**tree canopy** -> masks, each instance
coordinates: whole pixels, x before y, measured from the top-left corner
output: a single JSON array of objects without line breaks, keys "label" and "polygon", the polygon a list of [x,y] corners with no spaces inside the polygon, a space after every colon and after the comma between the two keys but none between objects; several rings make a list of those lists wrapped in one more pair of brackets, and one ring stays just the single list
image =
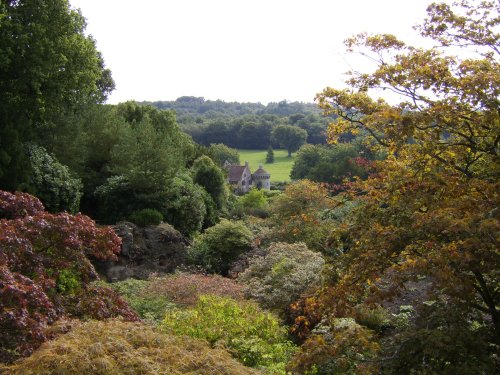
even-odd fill
[{"label": "tree canopy", "polygon": [[289,125],[279,125],[273,129],[272,136],[273,141],[277,143],[288,151],[288,156],[291,157],[291,154],[296,151],[306,142],[307,138],[307,131],[298,127],[293,126]]},{"label": "tree canopy", "polygon": [[[336,114],[340,118],[329,126],[329,141],[335,143],[344,132],[368,132],[377,142],[376,148],[384,150],[390,155],[365,182],[356,182],[344,198],[357,200],[361,205],[331,234],[331,243],[340,250],[339,269],[328,288],[319,293],[317,304],[326,316],[338,318],[356,317],[356,306],[363,303],[370,308],[394,299],[401,304],[412,285],[419,289],[421,298],[411,299],[415,314],[407,326],[398,328],[386,339],[379,364],[385,373],[461,373],[494,372],[500,335],[499,294],[499,198],[498,194],[500,122],[499,101],[500,88],[499,39],[498,31],[500,6],[497,2],[475,2],[465,0],[454,6],[433,3],[427,8],[428,18],[418,30],[423,36],[430,37],[435,46],[427,49],[409,46],[394,36],[361,34],[345,41],[349,50],[358,51],[378,62],[377,68],[371,73],[350,72],[349,89],[326,88],[317,98],[326,115]],[[389,90],[399,95],[400,104],[391,105],[384,100],[371,98],[372,90]]]},{"label": "tree canopy", "polygon": [[0,187],[14,190],[27,181],[29,167],[22,143],[38,138],[49,142],[56,136],[58,127],[64,126],[57,121],[63,114],[78,111],[88,104],[103,102],[108,94],[115,87],[109,70],[105,68],[101,54],[96,50],[95,41],[84,33],[86,24],[80,12],[70,8],[68,0],[41,1],[37,0],[8,0],[0,6],[0,43],[2,47],[0,55],[0,90],[2,97],[0,104]]}]

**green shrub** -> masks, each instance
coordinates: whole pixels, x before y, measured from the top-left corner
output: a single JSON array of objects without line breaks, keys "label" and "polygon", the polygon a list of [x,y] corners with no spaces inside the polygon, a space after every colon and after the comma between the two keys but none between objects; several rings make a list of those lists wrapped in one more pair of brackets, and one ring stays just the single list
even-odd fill
[{"label": "green shrub", "polygon": [[248,269],[240,275],[239,279],[245,286],[244,290],[247,297],[254,298],[264,307],[281,313],[308,288],[319,284],[321,271],[325,262],[321,254],[310,250],[302,243],[291,244],[285,243],[273,243],[266,251],[266,255],[251,259]]},{"label": "green shrub", "polygon": [[239,202],[244,208],[257,209],[262,209],[266,208],[268,204],[266,196],[264,191],[254,188],[252,188],[248,193],[243,195],[244,196],[239,197]]},{"label": "green shrub", "polygon": [[129,279],[109,284],[107,283],[99,282],[99,284],[103,284],[113,289],[121,295],[133,310],[137,312],[142,318],[154,321],[158,321],[162,319],[167,310],[175,307],[175,305],[167,295],[151,292],[149,289],[151,281],[143,280]]},{"label": "green shrub", "polygon": [[154,209],[147,208],[141,210],[135,211],[130,215],[129,220],[139,226],[144,227],[150,225],[157,225],[161,223],[164,219],[162,214],[158,211]]},{"label": "green shrub", "polygon": [[262,218],[266,218],[269,216],[268,205],[268,200],[265,191],[254,188],[252,188],[249,192],[239,197],[232,212],[233,216],[241,217],[245,215],[245,214]]},{"label": "green shrub", "polygon": [[252,232],[240,221],[234,222],[224,219],[213,227],[208,228],[204,233],[195,238],[193,245],[189,250],[190,262],[203,266],[208,272],[225,274],[226,276],[232,262],[241,254],[251,249],[253,238]]},{"label": "green shrub", "polygon": [[77,273],[76,273],[70,269],[64,269],[59,273],[56,284],[58,292],[65,294],[71,294],[75,291],[80,287],[80,278]]},{"label": "green shrub", "polygon": [[227,203],[228,190],[226,186],[226,179],[221,168],[216,165],[208,156],[202,156],[194,161],[191,171],[193,182],[203,187],[211,197],[216,206],[217,210],[223,211],[226,207]]},{"label": "green shrub", "polygon": [[168,374],[177,375],[182,374],[231,375],[258,374],[258,372],[243,366],[231,357],[227,351],[220,348],[211,348],[203,341],[166,335],[145,324],[109,320],[105,322],[70,322],[74,326],[71,331],[46,344],[32,355],[10,366],[0,367],[0,373],[15,375],[49,375],[58,374],[91,375],[140,374],[147,375]]},{"label": "green shrub", "polygon": [[29,158],[31,163],[31,169],[30,184],[34,194],[42,201],[47,211],[55,213],[65,211],[72,213],[76,213],[79,209],[80,199],[82,195],[82,183],[80,179],[73,176],[68,167],[62,164],[53,156],[48,153],[43,147],[32,145],[28,149]]},{"label": "green shrub", "polygon": [[293,345],[287,338],[287,329],[279,323],[277,317],[260,309],[255,303],[246,301],[237,301],[227,298],[212,296],[201,296],[196,306],[188,310],[174,310],[168,311],[162,324],[165,330],[170,333],[205,339],[213,346],[223,345],[239,360],[247,366],[267,369],[272,373],[285,373],[284,368],[286,363],[295,350]]},{"label": "green shrub", "polygon": [[164,196],[161,203],[160,210],[164,215],[166,221],[186,236],[190,237],[201,230],[207,214],[207,209],[205,204],[206,192],[202,187],[192,181],[191,177],[181,173],[179,176],[170,180],[166,187]]},{"label": "green shrub", "polygon": [[140,208],[137,205],[138,203],[129,180],[123,175],[109,177],[101,186],[97,186],[93,194],[97,202],[96,216],[101,223],[112,224],[127,218],[130,213]]}]

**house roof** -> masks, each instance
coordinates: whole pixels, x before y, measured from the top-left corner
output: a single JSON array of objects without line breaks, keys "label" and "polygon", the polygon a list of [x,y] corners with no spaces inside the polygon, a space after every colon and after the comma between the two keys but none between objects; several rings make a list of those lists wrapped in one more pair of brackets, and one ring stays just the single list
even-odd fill
[{"label": "house roof", "polygon": [[243,173],[246,168],[246,166],[232,165],[229,167],[228,174],[228,178],[229,182],[238,182],[241,180],[242,176]]},{"label": "house roof", "polygon": [[259,168],[252,174],[255,175],[260,175],[258,176],[267,175],[271,175],[267,171],[263,169],[262,165],[259,165]]}]

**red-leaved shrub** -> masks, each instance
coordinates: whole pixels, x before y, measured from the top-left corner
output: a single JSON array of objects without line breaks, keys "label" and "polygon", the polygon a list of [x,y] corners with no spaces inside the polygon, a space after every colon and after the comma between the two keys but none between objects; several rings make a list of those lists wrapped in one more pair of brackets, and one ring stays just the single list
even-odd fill
[{"label": "red-leaved shrub", "polygon": [[27,194],[21,193],[12,194],[0,191],[0,215],[5,218],[0,220],[0,333],[0,361],[9,362],[20,356],[28,355],[49,337],[45,332],[48,326],[64,315],[87,317],[101,319],[120,315],[129,320],[138,320],[137,316],[119,296],[112,291],[90,287],[89,283],[97,278],[97,274],[88,257],[104,260],[115,258],[120,249],[121,239],[109,228],[99,228],[92,219],[84,215],[52,214],[43,211],[43,206],[38,199]]},{"label": "red-leaved shrub", "polygon": [[0,219],[3,218],[12,219],[19,218],[30,215],[30,216],[44,211],[44,207],[39,199],[27,193],[17,192],[14,194],[0,190]]}]

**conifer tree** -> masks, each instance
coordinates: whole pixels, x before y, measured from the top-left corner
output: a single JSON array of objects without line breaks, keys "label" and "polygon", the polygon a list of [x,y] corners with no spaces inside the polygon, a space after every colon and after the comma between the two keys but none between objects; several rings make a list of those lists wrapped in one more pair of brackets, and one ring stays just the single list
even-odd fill
[{"label": "conifer tree", "polygon": [[268,149],[266,159],[266,163],[274,163],[274,152],[272,146],[270,145]]}]

